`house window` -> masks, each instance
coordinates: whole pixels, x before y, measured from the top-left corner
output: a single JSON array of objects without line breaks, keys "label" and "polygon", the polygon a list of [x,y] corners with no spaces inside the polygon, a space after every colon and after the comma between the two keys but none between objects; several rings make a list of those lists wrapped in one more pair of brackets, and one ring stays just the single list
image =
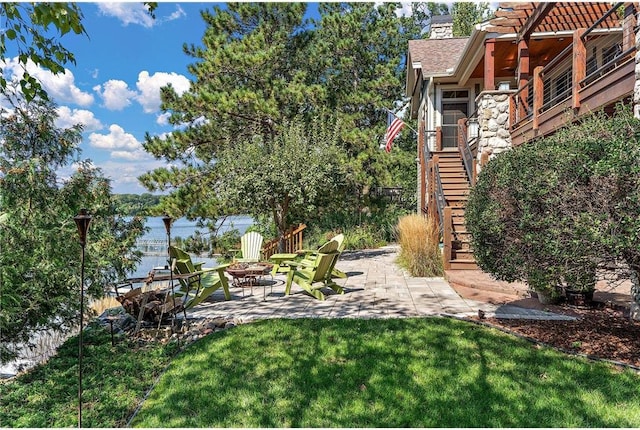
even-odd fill
[{"label": "house window", "polygon": [[443,148],[454,148],[458,146],[458,120],[468,116],[468,112],[469,90],[443,90],[442,95],[442,107],[441,111],[442,117],[442,144]]}]

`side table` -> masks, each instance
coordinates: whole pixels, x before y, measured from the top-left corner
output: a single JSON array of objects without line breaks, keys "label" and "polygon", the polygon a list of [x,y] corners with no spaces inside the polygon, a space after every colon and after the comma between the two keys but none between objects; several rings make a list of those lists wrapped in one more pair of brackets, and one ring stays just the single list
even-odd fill
[{"label": "side table", "polygon": [[290,266],[283,263],[286,261],[291,261],[296,259],[299,255],[295,253],[281,253],[277,254],[274,254],[269,257],[269,260],[274,263],[271,273],[272,277],[278,273],[286,273],[290,270]]}]

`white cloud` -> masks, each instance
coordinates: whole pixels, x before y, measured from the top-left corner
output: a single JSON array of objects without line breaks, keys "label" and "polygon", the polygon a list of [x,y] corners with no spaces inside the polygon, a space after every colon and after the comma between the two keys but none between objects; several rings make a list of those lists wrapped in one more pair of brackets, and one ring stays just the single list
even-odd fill
[{"label": "white cloud", "polygon": [[[116,18],[121,21],[122,25],[126,26],[130,24],[136,24],[148,28],[167,22],[177,20],[188,15],[179,5],[175,5],[175,11],[163,17],[159,17],[155,20],[148,14],[148,6],[140,2],[115,3],[113,2],[99,2],[97,4],[100,12],[104,15]],[[167,4],[164,4],[160,7],[164,8]]]},{"label": "white cloud", "polygon": [[133,163],[130,161],[116,161],[114,160],[101,163],[101,168],[105,176],[111,180],[112,191],[115,193],[140,193],[149,192],[139,182],[138,177],[147,172],[163,166],[168,166],[164,161],[152,159],[148,161],[137,161]]},{"label": "white cloud", "polygon": [[116,124],[112,124],[109,128],[109,134],[104,134],[94,133],[90,134],[89,139],[90,145],[95,148],[110,150],[126,150],[132,152],[141,149],[142,146],[133,135],[125,132],[123,128]]},{"label": "white cloud", "polygon": [[161,102],[160,95],[160,88],[166,86],[171,83],[177,94],[180,95],[189,90],[190,86],[190,82],[185,76],[172,72],[173,73],[158,72],[151,75],[146,70],[139,73],[136,85],[139,91],[138,102],[143,106],[144,112],[149,113],[154,112],[159,110]]},{"label": "white cloud", "polygon": [[131,24],[137,24],[147,28],[153,27],[155,23],[154,19],[148,14],[148,7],[141,2],[124,3],[106,2],[99,2],[97,5],[100,12],[104,15],[114,17],[120,20],[124,26]]},{"label": "white cloud", "polygon": [[187,15],[185,11],[179,6],[181,5],[176,5],[176,10],[172,13],[166,17],[161,20],[166,22],[176,20],[182,17]]},{"label": "white cloud", "polygon": [[[71,103],[83,106],[89,106],[95,101],[92,95],[81,90],[75,85],[75,79],[73,73],[67,69],[62,73],[56,75],[49,71],[39,67],[29,59],[26,66],[26,70],[39,81],[50,97],[58,103]],[[3,63],[5,76],[9,75],[9,80],[21,79],[24,73],[23,66],[18,62],[18,58],[15,57]]]},{"label": "white cloud", "polygon": [[156,123],[160,125],[167,125],[169,124],[168,120],[172,113],[166,112],[157,116]]},{"label": "white cloud", "polygon": [[94,116],[93,112],[82,109],[72,109],[66,106],[60,106],[57,110],[58,116],[55,125],[61,128],[69,128],[77,124],[83,124],[83,131],[95,131],[103,128],[102,123]]},{"label": "white cloud", "polygon": [[148,153],[142,149],[134,151],[123,151],[117,150],[111,152],[111,158],[116,159],[121,159],[131,161],[139,161],[149,159],[150,157]]},{"label": "white cloud", "polygon": [[118,111],[123,109],[131,104],[131,100],[135,98],[137,94],[136,92],[129,89],[126,82],[119,80],[110,80],[102,85],[98,85],[93,88],[94,91],[100,95],[106,108],[113,111]]}]

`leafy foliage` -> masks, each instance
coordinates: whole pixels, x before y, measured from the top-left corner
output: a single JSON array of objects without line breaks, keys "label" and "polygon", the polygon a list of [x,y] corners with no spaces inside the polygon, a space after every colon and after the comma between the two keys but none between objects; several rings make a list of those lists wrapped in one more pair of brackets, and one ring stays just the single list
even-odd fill
[{"label": "leafy foliage", "polygon": [[[170,86],[162,89],[163,110],[170,113],[170,122],[181,128],[166,138],[147,136],[144,145],[147,151],[173,165],[147,173],[139,179],[150,190],[167,190],[171,193],[163,199],[158,210],[174,216],[212,219],[226,213],[250,213],[256,220],[268,214],[280,234],[291,224],[303,219],[306,223],[335,212],[349,213],[364,207],[373,212],[377,203],[371,192],[373,187],[402,184],[411,196],[415,196],[415,160],[412,137],[408,128],[391,156],[379,149],[386,127],[386,109],[403,95],[404,56],[408,39],[420,36],[423,13],[411,19],[396,16],[396,4],[333,3],[320,5],[321,19],[312,23],[304,19],[305,3],[229,3],[225,9],[218,7],[201,14],[208,26],[201,46],[185,46],[185,53],[196,61],[188,68],[195,78],[189,91],[179,96]],[[328,123],[322,126],[337,132],[331,144],[340,150],[319,156],[318,149],[310,150],[321,117]],[[298,182],[302,177],[297,165],[306,167],[305,178],[318,179],[310,172],[333,172],[324,179],[324,186],[312,189],[314,182]],[[278,159],[273,149],[292,139],[301,147],[296,151],[289,149]],[[282,186],[289,189],[284,197]]]},{"label": "leafy foliage", "polygon": [[[54,74],[63,73],[65,64],[69,62],[75,64],[75,56],[68,50],[54,37],[49,36],[49,30],[52,26],[58,32],[57,36],[61,37],[71,32],[78,34],[87,34],[81,22],[83,16],[78,5],[73,3],[0,3],[0,15],[4,30],[0,35],[0,58],[6,58],[7,44],[14,43],[18,53],[17,57],[18,63],[22,66],[24,73],[19,82],[22,94],[29,101],[37,97],[46,99],[47,95],[35,77],[31,76],[27,70],[28,61],[49,70]],[[0,90],[5,93],[8,83],[0,67]]]},{"label": "leafy foliage", "polygon": [[488,2],[454,2],[451,8],[451,12],[453,19],[453,33],[454,37],[470,36],[475,25],[490,18],[491,14]]},{"label": "leafy foliage", "polygon": [[[637,216],[640,211],[640,157],[639,140],[640,120],[633,118],[630,108],[621,106],[611,117],[601,111],[563,129],[551,136],[502,154],[484,168],[475,187],[471,191],[465,215],[468,230],[471,234],[476,259],[481,268],[504,280],[523,280],[540,289],[555,285],[577,285],[583,289],[593,288],[596,268],[622,259],[637,273],[640,268],[640,223]],[[634,285],[634,296],[639,288]]]},{"label": "leafy foliage", "polygon": [[121,213],[131,216],[150,214],[153,207],[159,205],[161,198],[159,195],[153,195],[149,193],[145,193],[141,194],[117,194],[113,196],[118,204],[118,208]]},{"label": "leafy foliage", "polygon": [[81,139],[79,126],[58,130],[54,125],[56,117],[55,106],[49,102],[34,99],[30,104],[14,103],[14,110],[0,115],[0,213],[3,217],[0,246],[0,363],[10,359],[14,354],[13,343],[27,343],[35,331],[50,329],[64,331],[71,329],[79,316],[80,246],[77,240],[77,231],[73,218],[81,208],[87,208],[93,217],[88,234],[86,280],[88,299],[102,296],[105,286],[134,269],[140,256],[133,252],[136,237],[143,231],[142,220],[135,218],[128,221],[118,215],[108,181],[88,163],[82,162],[70,179],[61,182],[55,171],[78,160],[78,145]]}]

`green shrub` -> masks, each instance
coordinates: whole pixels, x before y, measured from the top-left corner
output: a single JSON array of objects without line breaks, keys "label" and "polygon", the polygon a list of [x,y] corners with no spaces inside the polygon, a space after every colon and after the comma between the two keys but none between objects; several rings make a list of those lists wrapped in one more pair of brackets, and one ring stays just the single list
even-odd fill
[{"label": "green shrub", "polygon": [[364,224],[366,225],[356,226],[348,230],[344,231],[345,238],[344,243],[345,249],[355,250],[362,249],[374,249],[383,246],[387,243],[381,231],[377,226],[370,224]]},{"label": "green shrub", "polygon": [[442,255],[439,246],[439,230],[434,219],[415,214],[411,214],[400,218],[397,226],[398,238],[400,246],[400,254],[398,260],[401,266],[406,268],[412,276],[429,277],[442,276],[444,273]]},{"label": "green shrub", "polygon": [[[559,285],[589,290],[593,287],[597,268],[614,261],[624,260],[631,267],[633,281],[640,270],[640,194],[640,121],[633,117],[630,107],[619,107],[611,117],[602,112],[593,114],[547,138],[523,145],[496,157],[481,171],[476,186],[471,190],[465,215],[467,229],[471,234],[475,256],[479,266],[499,279],[509,281],[526,281],[535,289],[552,289]],[[640,300],[640,286],[633,282],[632,295]]]}]

